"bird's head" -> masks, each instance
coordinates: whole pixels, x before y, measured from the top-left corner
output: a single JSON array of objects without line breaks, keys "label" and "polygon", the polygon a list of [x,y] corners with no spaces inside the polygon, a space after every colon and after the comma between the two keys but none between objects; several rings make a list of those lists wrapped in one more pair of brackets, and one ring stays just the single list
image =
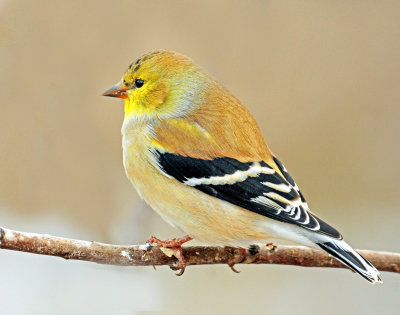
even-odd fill
[{"label": "bird's head", "polygon": [[139,58],[130,65],[119,82],[102,94],[105,96],[115,97],[125,99],[125,119],[134,120],[148,120],[174,118],[181,117],[190,113],[202,100],[204,96],[204,92],[211,79],[195,65],[191,59],[172,51],[156,51],[147,54]]}]

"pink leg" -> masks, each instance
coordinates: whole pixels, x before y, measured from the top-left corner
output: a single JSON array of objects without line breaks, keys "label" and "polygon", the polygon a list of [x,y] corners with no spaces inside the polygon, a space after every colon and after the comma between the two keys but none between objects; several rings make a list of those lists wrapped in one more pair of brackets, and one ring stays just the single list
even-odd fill
[{"label": "pink leg", "polygon": [[153,236],[147,241],[148,243],[153,244],[164,247],[165,248],[170,248],[174,250],[174,256],[177,258],[178,262],[178,267],[180,271],[177,275],[179,276],[183,274],[185,270],[186,266],[186,261],[183,255],[181,245],[193,239],[190,236],[186,235],[186,236],[179,238],[174,238],[170,240],[161,241],[161,240]]}]

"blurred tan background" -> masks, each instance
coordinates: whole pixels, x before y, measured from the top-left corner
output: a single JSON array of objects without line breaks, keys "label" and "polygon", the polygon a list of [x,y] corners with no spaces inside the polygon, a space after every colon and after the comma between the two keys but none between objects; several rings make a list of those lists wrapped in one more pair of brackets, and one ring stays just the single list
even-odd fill
[{"label": "blurred tan background", "polygon": [[[154,234],[161,238],[180,236],[140,200],[125,176],[122,164],[120,128],[124,112],[121,102],[100,96],[102,92],[116,82],[130,63],[141,54],[158,48],[173,49],[189,56],[215,76],[246,104],[258,121],[271,148],[293,174],[315,212],[340,229],[350,243],[356,247],[400,252],[399,208],[400,194],[400,1],[99,1],[0,1],[0,225],[13,229],[107,242],[138,244]],[[393,314],[399,311],[400,275],[383,273],[384,285],[371,286],[359,277],[345,270],[310,269],[274,266],[239,266],[240,274],[233,274],[227,266],[191,267],[179,279],[167,268],[119,268],[4,251],[0,251],[0,306],[3,314],[146,314],[156,312],[164,314],[244,313],[295,314]]]}]

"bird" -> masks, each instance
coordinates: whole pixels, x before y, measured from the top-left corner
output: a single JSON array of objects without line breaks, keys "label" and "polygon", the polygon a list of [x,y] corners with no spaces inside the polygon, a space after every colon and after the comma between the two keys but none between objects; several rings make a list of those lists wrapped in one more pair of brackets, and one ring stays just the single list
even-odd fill
[{"label": "bird", "polygon": [[124,100],[124,118],[121,130],[122,136],[123,162],[126,174],[141,197],[167,222],[183,232],[186,236],[163,241],[153,236],[148,242],[156,245],[175,249],[182,275],[186,265],[181,245],[193,239],[210,244],[240,246],[266,242],[272,238],[293,241],[299,244],[323,250],[372,283],[382,282],[379,273],[375,267],[344,241],[340,232],[311,212],[304,196],[284,165],[270,150],[255,119],[241,102],[220,83],[188,57],[170,50],[156,50],[142,56],[131,63],[119,82],[102,94]]}]

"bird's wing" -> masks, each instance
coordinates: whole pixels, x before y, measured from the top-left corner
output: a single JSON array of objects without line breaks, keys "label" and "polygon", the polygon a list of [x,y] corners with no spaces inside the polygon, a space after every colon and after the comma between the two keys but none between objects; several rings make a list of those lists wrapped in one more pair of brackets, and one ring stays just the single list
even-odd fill
[{"label": "bird's wing", "polygon": [[267,217],[283,222],[294,224],[303,228],[327,235],[334,238],[341,239],[341,234],[336,230],[310,212],[306,202],[294,181],[280,161],[274,157],[275,163],[280,170],[280,174],[264,161],[248,162],[241,162],[235,159],[226,157],[210,159],[201,159],[165,152],[156,151],[155,154],[159,168],[165,175],[174,178],[183,184],[191,186],[207,194]]}]

